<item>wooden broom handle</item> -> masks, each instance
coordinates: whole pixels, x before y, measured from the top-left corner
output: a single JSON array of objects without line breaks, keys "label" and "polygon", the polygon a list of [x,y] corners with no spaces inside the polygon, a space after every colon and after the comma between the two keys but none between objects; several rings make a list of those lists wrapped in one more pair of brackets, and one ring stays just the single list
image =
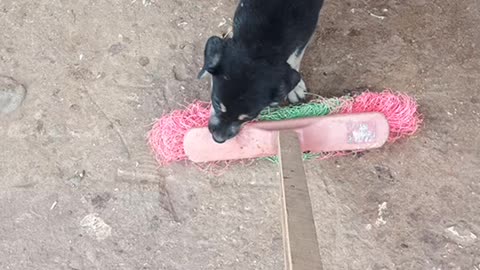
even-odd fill
[{"label": "wooden broom handle", "polygon": [[299,140],[296,133],[292,131],[281,131],[279,135],[279,154],[281,177],[282,182],[281,186],[282,190],[282,222],[285,262],[285,270],[323,270],[320,256],[318,243],[311,203],[302,157],[302,153]]}]

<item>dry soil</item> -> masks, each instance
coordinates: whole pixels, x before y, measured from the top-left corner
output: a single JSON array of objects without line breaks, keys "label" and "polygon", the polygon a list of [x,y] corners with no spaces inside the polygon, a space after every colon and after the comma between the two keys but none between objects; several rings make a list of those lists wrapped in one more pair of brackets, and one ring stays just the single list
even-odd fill
[{"label": "dry soil", "polygon": [[[261,161],[247,167],[235,166],[220,178],[201,173],[191,165],[180,164],[158,169],[146,145],[145,136],[155,118],[194,99],[209,100],[209,82],[195,80],[202,61],[203,44],[210,35],[219,35],[228,31],[236,0],[83,0],[79,1],[49,0],[28,1],[0,0],[0,98],[4,108],[0,112],[0,269],[149,269],[182,270],[223,269],[283,269],[280,217],[279,183],[276,165]],[[326,269],[463,269],[480,270],[480,33],[480,0],[418,0],[326,0],[318,30],[307,52],[302,68],[306,83],[312,92],[325,96],[339,96],[352,89],[367,87],[377,91],[387,87],[417,96],[425,124],[416,136],[362,155],[306,163],[322,257]]]}]

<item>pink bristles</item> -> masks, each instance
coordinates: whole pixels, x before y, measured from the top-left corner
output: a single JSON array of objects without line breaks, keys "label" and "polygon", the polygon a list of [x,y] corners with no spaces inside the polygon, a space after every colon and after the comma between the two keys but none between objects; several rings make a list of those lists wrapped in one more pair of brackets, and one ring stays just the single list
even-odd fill
[{"label": "pink bristles", "polygon": [[204,127],[208,125],[208,121],[210,114],[210,104],[205,102],[195,101],[183,110],[176,110],[163,116],[156,121],[148,135],[148,141],[155,154],[155,156],[160,165],[164,166],[174,162],[184,160],[187,158],[184,151],[183,142],[185,134],[189,129],[197,127]]},{"label": "pink bristles", "polygon": [[418,105],[415,99],[405,94],[394,92],[389,89],[387,89],[380,93],[365,92],[354,98],[354,100],[345,102],[342,107],[339,113],[380,112],[384,114],[388,121],[390,128],[389,142],[393,142],[403,137],[413,135],[417,130],[422,121],[422,120],[418,111]]}]

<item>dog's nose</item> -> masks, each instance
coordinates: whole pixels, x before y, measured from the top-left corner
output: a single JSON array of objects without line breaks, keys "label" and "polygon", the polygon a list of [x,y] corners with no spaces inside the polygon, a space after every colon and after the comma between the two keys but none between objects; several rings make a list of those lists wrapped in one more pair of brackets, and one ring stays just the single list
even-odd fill
[{"label": "dog's nose", "polygon": [[214,133],[213,135],[212,133],[212,137],[215,142],[221,144],[225,142],[226,140],[225,138],[221,137],[220,137]]}]

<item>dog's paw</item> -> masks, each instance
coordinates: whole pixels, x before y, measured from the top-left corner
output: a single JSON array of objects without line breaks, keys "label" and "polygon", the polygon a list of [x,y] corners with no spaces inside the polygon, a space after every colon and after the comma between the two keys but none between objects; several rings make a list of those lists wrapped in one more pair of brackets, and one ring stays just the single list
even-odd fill
[{"label": "dog's paw", "polygon": [[305,84],[303,80],[301,80],[293,90],[288,93],[287,98],[288,102],[292,104],[300,103],[301,102],[305,101],[307,92],[307,89]]}]

